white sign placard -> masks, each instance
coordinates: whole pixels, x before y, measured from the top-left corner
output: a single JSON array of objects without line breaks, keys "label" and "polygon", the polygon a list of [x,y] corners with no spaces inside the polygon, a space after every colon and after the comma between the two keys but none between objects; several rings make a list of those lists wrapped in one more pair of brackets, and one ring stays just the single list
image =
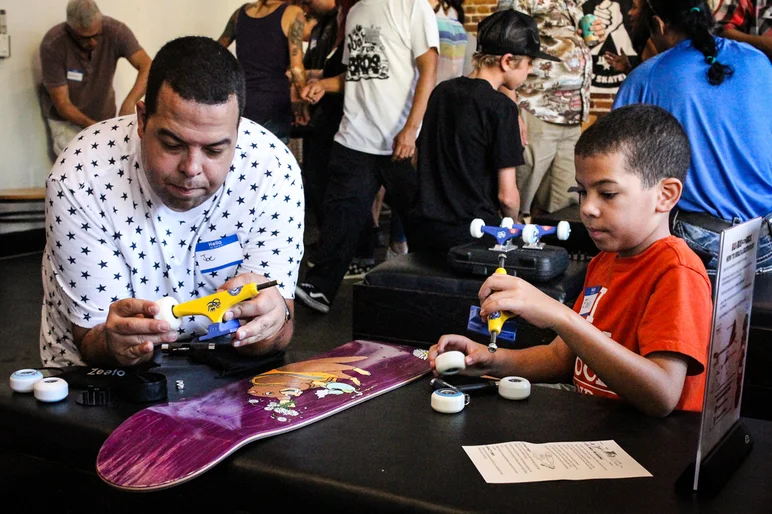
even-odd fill
[{"label": "white sign placard", "polygon": [[716,278],[712,329],[706,376],[706,385],[693,489],[697,490],[700,462],[716,445],[740,417],[741,398],[755,275],[755,267],[761,218],[757,218],[722,231]]},{"label": "white sign placard", "polygon": [[561,442],[537,444],[522,442],[509,442],[489,445],[473,446],[464,446],[463,448],[487,483],[520,483],[559,480],[577,480],[649,477],[653,476],[628,454],[613,440],[581,442]]}]

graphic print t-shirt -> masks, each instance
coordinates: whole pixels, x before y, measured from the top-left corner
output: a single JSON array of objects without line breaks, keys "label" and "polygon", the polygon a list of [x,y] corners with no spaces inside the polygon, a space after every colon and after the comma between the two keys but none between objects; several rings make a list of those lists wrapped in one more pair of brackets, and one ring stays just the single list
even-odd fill
[{"label": "graphic print t-shirt", "polygon": [[426,0],[362,0],[352,8],[347,18],[342,62],[347,66],[343,117],[335,141],[348,148],[366,153],[380,155],[391,155],[394,138],[404,126],[411,109],[418,73],[415,67],[415,59],[433,48],[439,49],[439,35],[434,13]]},{"label": "graphic print t-shirt", "polygon": [[[704,370],[709,346],[712,311],[711,288],[704,266],[683,240],[670,236],[656,242],[638,256],[622,258],[615,253],[602,252],[590,262],[584,288],[573,309],[615,341],[643,357],[655,352],[673,352],[685,357],[688,362],[687,375],[676,410],[701,411],[705,386]],[[575,361],[574,382],[580,393],[615,398],[619,397],[578,356]]]}]

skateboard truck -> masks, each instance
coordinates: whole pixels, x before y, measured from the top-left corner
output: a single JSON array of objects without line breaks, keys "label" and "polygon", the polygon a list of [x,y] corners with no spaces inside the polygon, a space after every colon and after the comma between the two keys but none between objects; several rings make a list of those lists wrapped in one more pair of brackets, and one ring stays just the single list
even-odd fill
[{"label": "skateboard truck", "polygon": [[261,284],[249,283],[243,286],[219,292],[180,304],[172,297],[165,297],[156,301],[160,308],[159,312],[154,318],[169,322],[171,329],[176,331],[181,325],[181,318],[185,316],[203,315],[209,318],[211,323],[206,334],[199,337],[198,341],[204,341],[236,332],[240,326],[239,319],[232,319],[228,321],[222,321],[225,312],[236,304],[254,297],[262,290],[277,285],[277,280]]},{"label": "skateboard truck", "polygon": [[520,235],[524,244],[522,248],[533,249],[542,249],[545,244],[538,242],[543,235],[555,234],[561,240],[567,240],[571,231],[569,222],[561,221],[555,226],[527,224],[515,224],[512,218],[504,217],[499,227],[485,225],[484,220],[478,218],[473,220],[470,225],[470,234],[476,238],[481,238],[485,234],[491,235],[497,240],[497,244],[490,248],[491,251],[508,252],[518,248],[511,242]]}]

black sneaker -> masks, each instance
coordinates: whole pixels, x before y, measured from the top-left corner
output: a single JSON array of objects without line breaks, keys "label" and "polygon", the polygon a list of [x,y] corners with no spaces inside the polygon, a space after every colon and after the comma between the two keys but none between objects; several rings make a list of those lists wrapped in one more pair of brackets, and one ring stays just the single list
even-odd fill
[{"label": "black sneaker", "polygon": [[325,314],[329,312],[331,303],[324,294],[319,291],[313,284],[307,283],[301,283],[296,286],[296,297],[306,306],[318,312]]},{"label": "black sneaker", "polygon": [[354,258],[350,264],[346,273],[344,276],[344,280],[353,279],[363,279],[367,273],[375,267],[374,259],[364,259]]}]

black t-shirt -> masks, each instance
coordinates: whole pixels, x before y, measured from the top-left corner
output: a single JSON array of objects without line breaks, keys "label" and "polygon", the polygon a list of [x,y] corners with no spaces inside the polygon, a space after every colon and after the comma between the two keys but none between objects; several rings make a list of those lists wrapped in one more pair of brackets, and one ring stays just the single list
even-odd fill
[{"label": "black t-shirt", "polygon": [[499,218],[498,185],[498,170],[524,164],[523,149],[520,138],[517,106],[510,98],[494,89],[487,80],[459,77],[439,84],[431,94],[418,141],[418,192],[412,213],[414,217],[454,224],[468,223],[476,217],[492,223]]}]

